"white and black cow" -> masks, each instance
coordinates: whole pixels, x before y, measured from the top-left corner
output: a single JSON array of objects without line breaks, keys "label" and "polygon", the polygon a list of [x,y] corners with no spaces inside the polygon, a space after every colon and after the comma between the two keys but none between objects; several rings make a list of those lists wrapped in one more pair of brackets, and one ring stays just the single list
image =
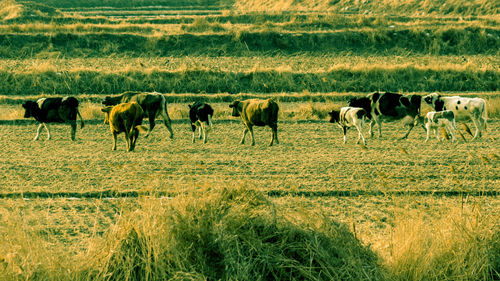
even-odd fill
[{"label": "white and black cow", "polygon": [[481,98],[469,98],[456,96],[444,97],[436,93],[432,93],[423,97],[424,101],[431,106],[437,111],[449,110],[453,112],[457,121],[465,121],[470,119],[474,123],[476,130],[474,134],[473,139],[481,136],[481,131],[486,129],[486,120],[488,120],[485,100]]},{"label": "white and black cow", "polygon": [[369,125],[369,132],[372,137],[373,135],[372,129],[374,121],[378,125],[379,137],[381,137],[381,125],[382,121],[388,121],[403,120],[404,124],[409,127],[408,131],[401,139],[406,139],[417,122],[420,113],[421,101],[422,97],[418,95],[404,95],[387,92],[383,93],[379,92],[375,92],[365,97],[357,98],[352,98],[349,102],[349,106],[354,107],[362,107],[367,113],[367,118],[372,120]]},{"label": "white and black cow", "polygon": [[214,112],[213,108],[209,104],[198,102],[196,102],[192,105],[188,105],[190,109],[189,113],[192,131],[193,131],[192,142],[195,143],[195,135],[196,127],[199,127],[199,138],[201,139],[203,134],[203,142],[206,143],[207,141],[207,136],[208,132],[212,129],[212,119]]},{"label": "white and black cow", "polygon": [[366,142],[362,132],[363,127],[367,113],[366,113],[365,109],[357,107],[342,107],[339,111],[333,110],[328,114],[331,116],[330,123],[336,123],[343,131],[343,135],[344,145],[346,142],[346,133],[348,128],[354,126],[358,131],[358,138],[357,142],[358,144],[361,138],[365,146]]},{"label": "white and black cow", "polygon": [[446,110],[444,111],[438,111],[440,112],[432,111],[427,113],[425,119],[425,127],[427,132],[427,136],[425,142],[429,141],[430,131],[433,130],[434,134],[439,141],[440,139],[437,133],[437,127],[443,127],[451,134],[453,143],[456,139],[455,135],[456,129],[455,116],[453,112],[454,111]]},{"label": "white and black cow", "polygon": [[47,123],[69,123],[71,126],[71,139],[75,141],[76,127],[76,123],[77,115],[80,119],[82,129],[84,126],[84,122],[78,110],[79,101],[73,97],[57,97],[55,98],[41,98],[36,101],[27,101],[22,105],[25,110],[24,118],[28,118],[33,117],[40,123],[37,130],[37,133],[34,140],[38,140],[43,125],[46,129],[48,135],[47,139],[51,140],[51,135]]}]

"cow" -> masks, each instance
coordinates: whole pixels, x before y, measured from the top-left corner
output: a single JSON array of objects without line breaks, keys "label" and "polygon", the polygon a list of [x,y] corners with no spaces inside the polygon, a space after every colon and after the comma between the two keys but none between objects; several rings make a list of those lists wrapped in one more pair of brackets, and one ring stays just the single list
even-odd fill
[{"label": "cow", "polygon": [[141,125],[144,117],[144,112],[139,104],[135,102],[128,103],[123,103],[113,106],[108,106],[101,109],[105,114],[106,120],[108,120],[113,138],[113,145],[112,150],[116,150],[117,135],[121,133],[125,133],[125,137],[127,144],[128,151],[133,151],[135,147],[139,132],[146,132],[147,128]]},{"label": "cow", "polygon": [[454,112],[449,110],[440,111],[439,112],[433,111],[427,113],[425,119],[425,127],[427,132],[427,136],[425,142],[428,142],[431,129],[434,131],[434,134],[438,140],[440,140],[437,131],[437,127],[443,127],[452,135],[452,140],[454,143],[456,139],[455,135],[456,129],[455,117]]},{"label": "cow", "polygon": [[367,113],[364,108],[354,107],[343,107],[339,110],[332,110],[329,114],[331,118],[330,121],[331,123],[335,123],[341,128],[343,132],[343,136],[344,144],[346,143],[346,133],[348,128],[354,126],[358,131],[358,137],[357,144],[362,139],[364,145],[367,145],[365,139],[362,133],[362,129],[364,124]]},{"label": "cow", "polygon": [[404,95],[387,92],[376,92],[364,97],[351,99],[349,102],[349,106],[354,107],[360,107],[367,111],[367,118],[372,120],[369,124],[369,134],[373,137],[372,127],[375,122],[378,126],[378,137],[381,138],[381,125],[382,121],[388,121],[403,120],[405,125],[409,127],[408,131],[401,139],[407,138],[412,129],[417,123],[419,117],[422,97],[419,95]]},{"label": "cow", "polygon": [[102,102],[103,106],[111,106],[116,105],[122,103],[132,102],[136,102],[140,105],[144,112],[144,116],[148,116],[149,120],[150,127],[145,137],[148,137],[151,132],[155,126],[155,121],[156,117],[161,116],[165,125],[170,133],[170,138],[173,139],[173,132],[171,124],[171,120],[168,114],[167,107],[166,97],[159,93],[146,93],[129,91],[115,96],[106,96]]},{"label": "cow", "polygon": [[214,111],[212,107],[208,104],[199,102],[194,102],[196,103],[189,105],[189,113],[192,131],[193,132],[192,141],[194,144],[195,140],[195,135],[196,127],[199,127],[199,138],[201,139],[203,133],[203,142],[207,144],[207,136],[208,132],[212,129],[212,118]]},{"label": "cow", "polygon": [[457,121],[472,120],[476,129],[473,138],[473,140],[482,135],[482,129],[486,130],[487,113],[485,100],[481,98],[469,98],[457,96],[445,97],[442,96],[437,93],[432,93],[423,97],[424,101],[437,111],[449,110],[453,112]]},{"label": "cow", "polygon": [[76,120],[78,115],[80,119],[80,125],[82,129],[84,126],[84,122],[78,110],[79,103],[77,99],[73,97],[56,97],[52,98],[41,98],[36,101],[26,101],[22,106],[25,110],[24,118],[28,118],[33,117],[40,123],[37,129],[37,132],[34,140],[38,140],[43,125],[47,131],[48,136],[47,139],[50,140],[51,136],[49,128],[46,124],[51,123],[69,123],[71,126],[71,140],[75,140],[77,124]]},{"label": "cow", "polygon": [[250,99],[243,101],[235,101],[228,106],[233,109],[232,116],[237,117],[241,116],[245,128],[243,134],[240,144],[244,144],[245,138],[248,131],[250,131],[252,140],[252,147],[255,143],[253,130],[253,126],[269,126],[272,132],[271,139],[269,146],[272,146],[274,141],[279,144],[277,133],[277,126],[279,106],[276,102],[271,99],[264,100],[260,99]]}]

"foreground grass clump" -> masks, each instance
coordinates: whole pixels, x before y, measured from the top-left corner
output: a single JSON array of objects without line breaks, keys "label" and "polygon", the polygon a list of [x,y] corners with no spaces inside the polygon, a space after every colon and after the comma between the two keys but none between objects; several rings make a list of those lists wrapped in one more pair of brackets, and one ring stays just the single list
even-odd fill
[{"label": "foreground grass clump", "polygon": [[101,272],[97,274],[98,278],[117,280],[137,279],[162,280],[166,278],[198,280],[294,280],[376,280],[382,278],[375,254],[362,245],[345,226],[325,219],[318,228],[293,223],[278,214],[275,206],[263,194],[243,188],[229,189],[205,190],[209,194],[198,199],[196,194],[173,199],[165,209],[160,206],[146,206],[128,219],[121,221],[111,235],[110,240],[114,240],[105,251],[109,253]]},{"label": "foreground grass clump", "polygon": [[392,248],[392,258],[389,267],[393,280],[498,280],[500,276],[500,226],[495,214],[487,214],[475,206],[463,208],[452,208],[441,219],[426,218],[419,215],[415,216],[416,211],[408,214],[398,220],[393,231]]}]

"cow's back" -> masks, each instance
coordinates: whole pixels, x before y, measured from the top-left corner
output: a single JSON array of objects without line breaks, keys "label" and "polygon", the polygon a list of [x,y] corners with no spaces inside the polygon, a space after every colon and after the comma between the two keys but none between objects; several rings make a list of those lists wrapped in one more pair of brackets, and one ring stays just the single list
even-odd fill
[{"label": "cow's back", "polygon": [[142,124],[143,115],[143,111],[141,107],[135,101],[130,103],[122,103],[114,106],[110,113],[109,120],[112,127],[114,131],[118,133],[128,131],[130,131],[131,128]]},{"label": "cow's back", "polygon": [[279,107],[276,102],[271,99],[264,100],[254,99],[243,101],[242,115],[243,119],[250,123],[251,125],[262,126],[268,125],[272,125],[277,123]]}]

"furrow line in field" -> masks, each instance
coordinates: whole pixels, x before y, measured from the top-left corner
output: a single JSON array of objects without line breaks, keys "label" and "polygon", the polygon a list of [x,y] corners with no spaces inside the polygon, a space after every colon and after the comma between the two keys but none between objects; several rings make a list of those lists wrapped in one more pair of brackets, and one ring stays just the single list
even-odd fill
[{"label": "furrow line in field", "polygon": [[[430,196],[445,197],[468,196],[493,197],[500,196],[500,190],[466,191],[450,190],[446,191],[440,190],[387,191],[344,190],[316,191],[294,191],[270,190],[266,194],[271,197],[283,197],[287,196],[298,197],[349,197],[372,196]],[[0,199],[41,199],[64,198],[73,200],[80,199],[98,199],[109,200],[123,198],[154,197],[164,199],[169,199],[183,193],[167,192],[162,191],[152,192],[125,191],[103,190],[105,191],[81,192],[20,192],[0,193]]]}]

